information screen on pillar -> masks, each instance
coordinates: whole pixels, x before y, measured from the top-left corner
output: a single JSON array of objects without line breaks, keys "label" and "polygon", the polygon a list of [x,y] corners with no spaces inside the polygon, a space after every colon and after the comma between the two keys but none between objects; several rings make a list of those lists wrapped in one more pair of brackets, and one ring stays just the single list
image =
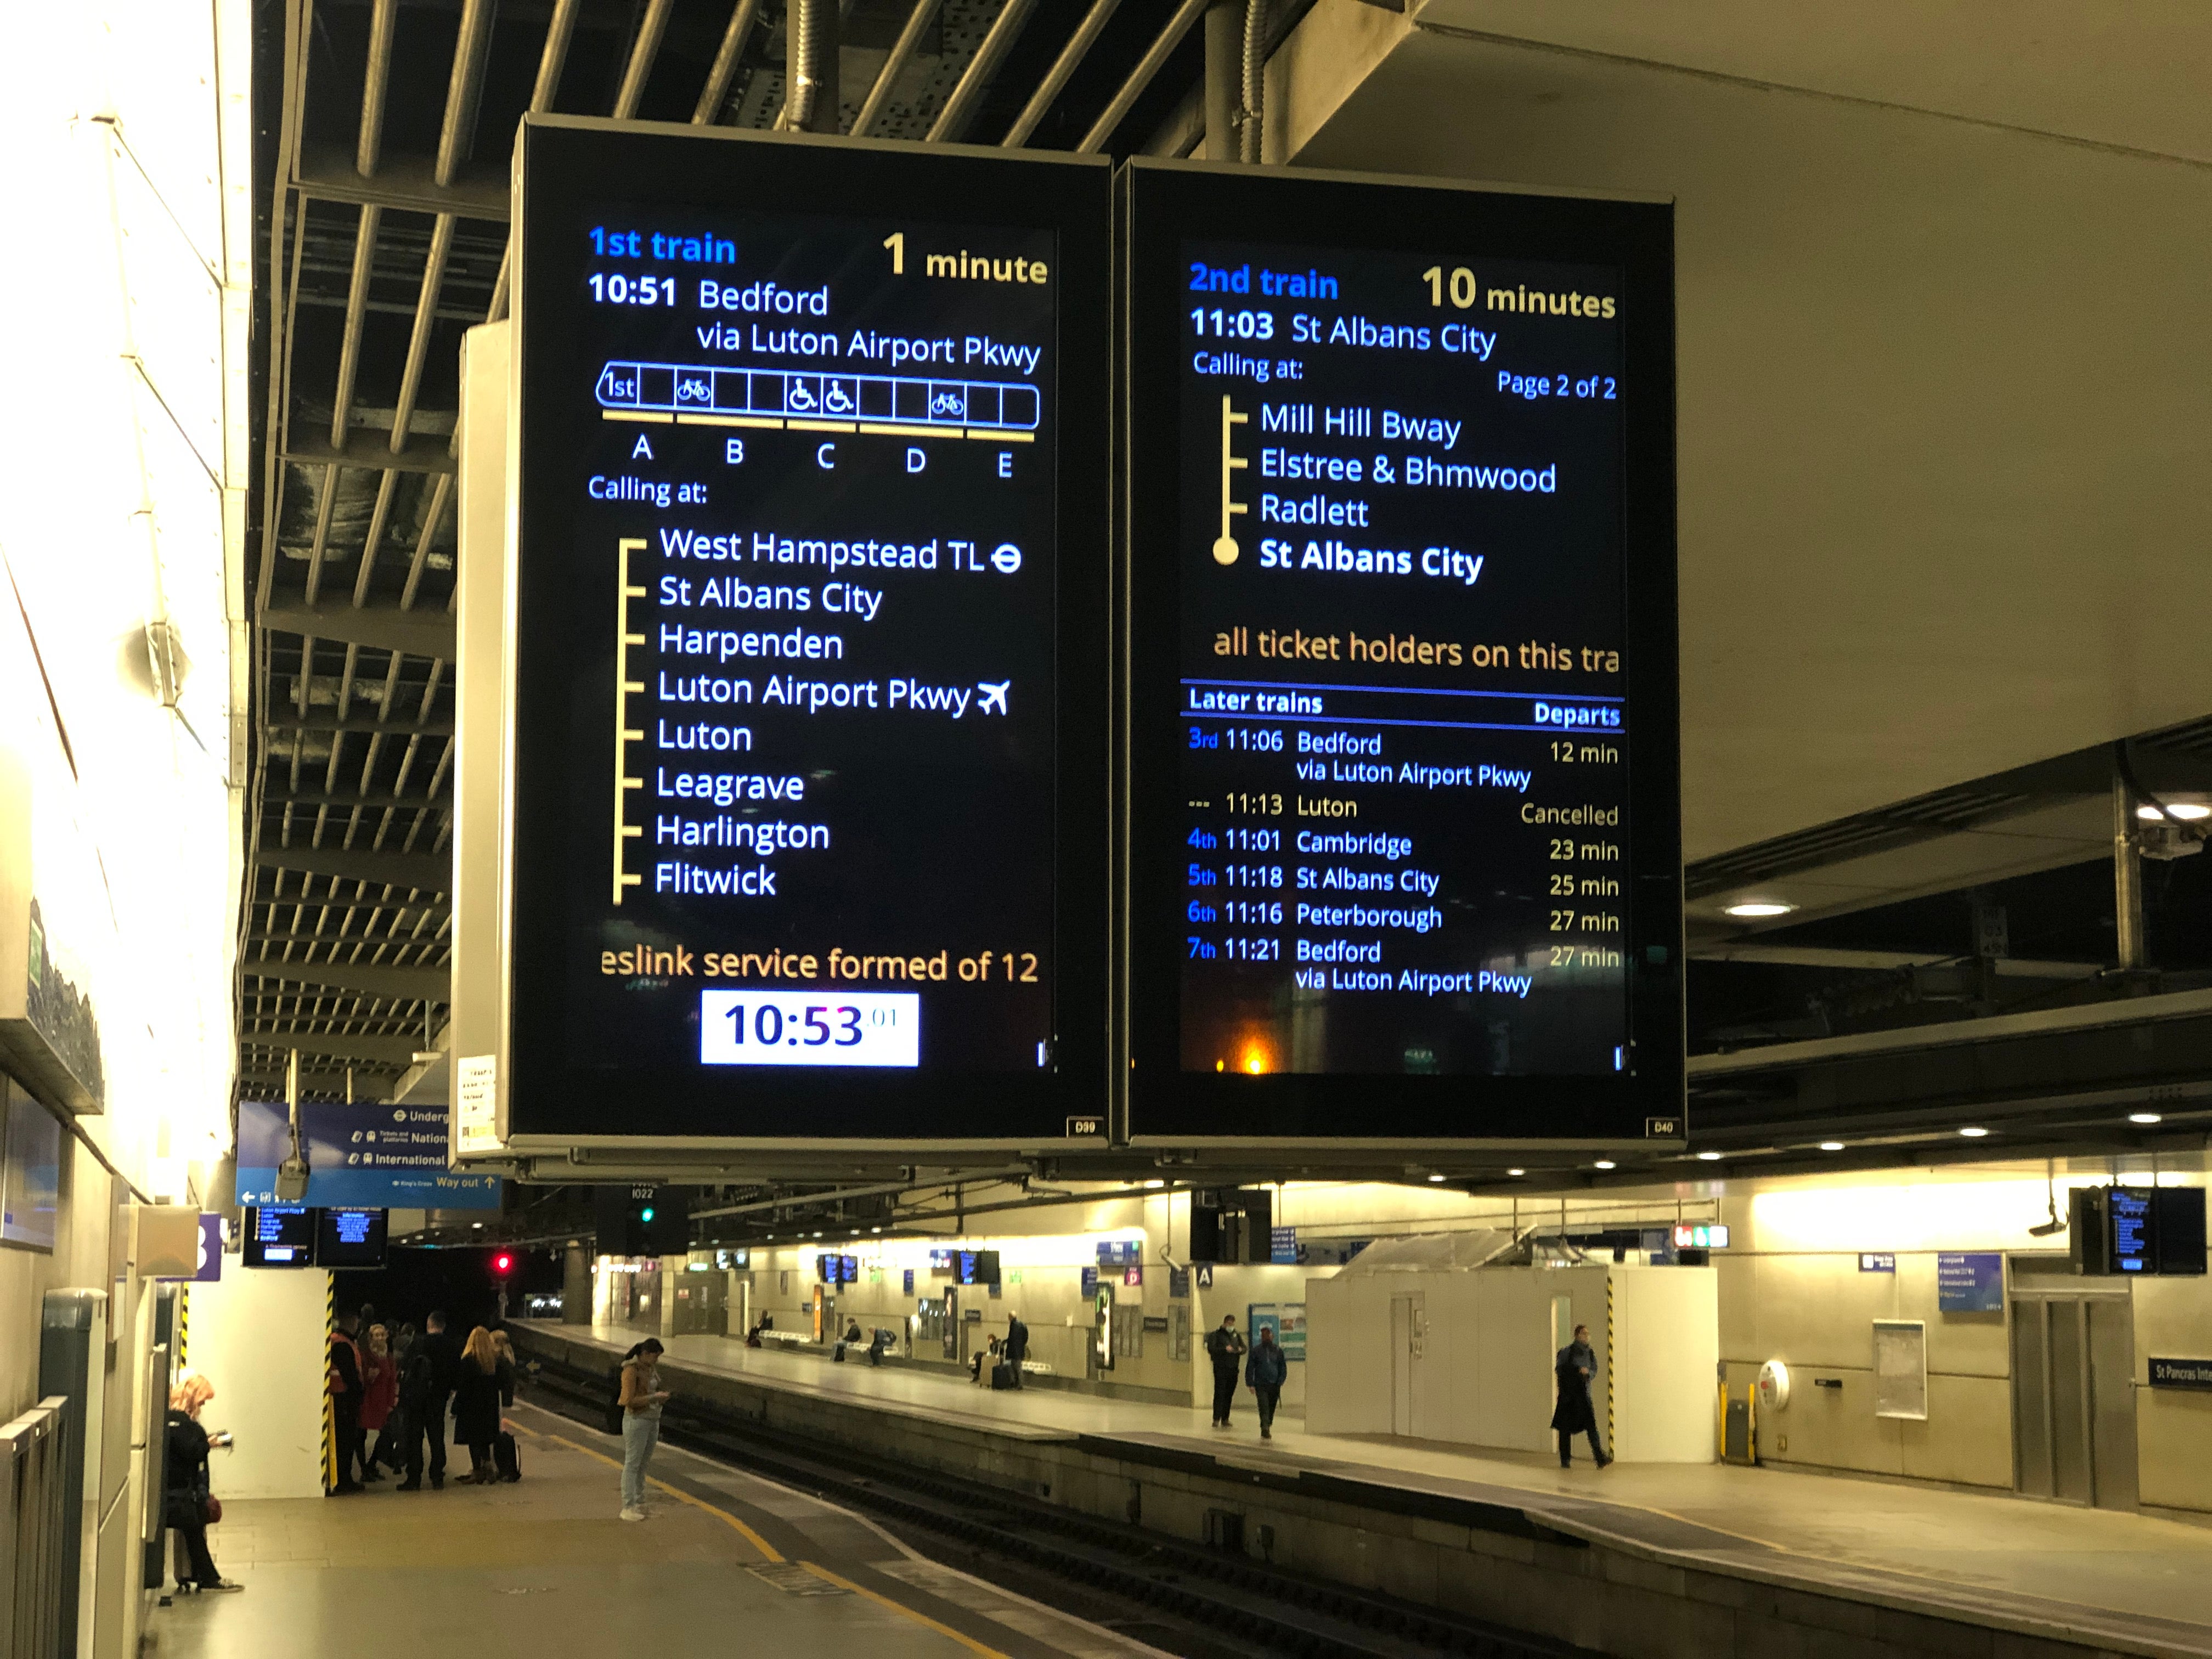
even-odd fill
[{"label": "information screen on pillar", "polygon": [[1133,1135],[1640,1139],[1680,1134],[1680,909],[1673,506],[1670,212],[1656,205],[1146,165],[1129,174],[1131,244]]},{"label": "information screen on pillar", "polygon": [[305,1267],[313,1264],[318,1212],[301,1206],[247,1207],[244,1212],[243,1265],[249,1267]]},{"label": "information screen on pillar", "polygon": [[872,1140],[1060,1139],[1069,1113],[1096,1109],[1103,1085],[1103,890],[1107,178],[1103,164],[533,119],[520,152],[520,536],[516,609],[513,1133]]}]

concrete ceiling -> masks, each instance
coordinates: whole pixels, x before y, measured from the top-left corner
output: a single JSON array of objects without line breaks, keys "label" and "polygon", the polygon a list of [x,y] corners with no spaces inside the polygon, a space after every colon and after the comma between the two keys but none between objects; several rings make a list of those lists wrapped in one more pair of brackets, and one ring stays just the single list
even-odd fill
[{"label": "concrete ceiling", "polygon": [[[1674,196],[1677,199],[1686,856],[1695,860],[2061,752],[2203,714],[2212,703],[2200,629],[2212,592],[2212,338],[2203,317],[2212,220],[2212,13],[2196,8],[1877,4],[1838,15],[1721,0],[1698,4],[1410,0],[1403,15],[1347,0],[1322,0],[1275,60],[1269,145],[1297,163]],[[2016,826],[2038,839],[2094,839],[2087,805],[2079,822]]]}]

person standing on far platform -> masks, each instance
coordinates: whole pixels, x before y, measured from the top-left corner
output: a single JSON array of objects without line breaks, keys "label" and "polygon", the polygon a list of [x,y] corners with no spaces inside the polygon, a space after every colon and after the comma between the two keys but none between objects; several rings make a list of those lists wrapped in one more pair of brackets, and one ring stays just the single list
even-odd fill
[{"label": "person standing on far platform", "polygon": [[623,1410],[623,1461],[620,1519],[641,1522],[647,1517],[645,1507],[646,1470],[659,1438],[662,1409],[672,1395],[661,1389],[657,1365],[664,1349],[658,1340],[650,1337],[628,1351],[622,1368],[619,1401]]},{"label": "person standing on far platform", "polygon": [[1228,1428],[1243,1358],[1247,1352],[1247,1344],[1236,1328],[1234,1315],[1224,1316],[1220,1327],[1206,1336],[1204,1346],[1212,1363],[1214,1382],[1212,1426],[1218,1429]]},{"label": "person standing on far platform", "polygon": [[402,1377],[401,1404],[407,1415],[407,1480],[398,1490],[418,1491],[424,1471],[424,1446],[428,1446],[428,1472],[433,1490],[443,1489],[447,1457],[446,1422],[448,1401],[457,1380],[460,1349],[446,1330],[445,1314],[433,1310],[426,1320],[426,1334],[410,1352],[409,1367]]},{"label": "person standing on far platform", "polygon": [[1272,1439],[1272,1426],[1282,1388],[1287,1378],[1287,1355],[1275,1340],[1273,1328],[1263,1325],[1259,1332],[1257,1344],[1251,1351],[1246,1366],[1246,1381],[1255,1395],[1262,1439]]},{"label": "person standing on far platform", "polygon": [[1002,1347],[1002,1356],[1010,1370],[1009,1388],[1018,1389],[1023,1386],[1022,1365],[1028,1349],[1030,1330],[1017,1313],[1010,1313],[1008,1328]]},{"label": "person standing on far platform", "polygon": [[1596,1466],[1601,1470],[1613,1461],[1600,1441],[1590,1393],[1595,1366],[1595,1356],[1589,1342],[1587,1325],[1575,1326],[1571,1344],[1559,1351],[1554,1363],[1558,1399],[1551,1425],[1557,1433],[1560,1466],[1564,1468],[1571,1465],[1571,1439],[1577,1432],[1586,1433]]},{"label": "person standing on far platform", "polygon": [[490,1484],[497,1479],[493,1447],[501,1431],[501,1408],[510,1389],[489,1331],[482,1326],[473,1328],[464,1347],[453,1395],[454,1438],[471,1450],[471,1468],[462,1484]]},{"label": "person standing on far platform", "polygon": [[360,1423],[363,1448],[362,1479],[368,1483],[381,1480],[380,1462],[397,1472],[403,1462],[393,1423],[399,1376],[386,1327],[380,1322],[365,1328],[364,1389],[360,1408]]},{"label": "person standing on far platform", "polygon": [[336,1468],[331,1491],[335,1494],[354,1493],[366,1490],[354,1472],[363,1455],[360,1413],[365,1390],[363,1359],[355,1337],[358,1318],[349,1311],[336,1316],[336,1328],[328,1337],[325,1390],[331,1401]]}]

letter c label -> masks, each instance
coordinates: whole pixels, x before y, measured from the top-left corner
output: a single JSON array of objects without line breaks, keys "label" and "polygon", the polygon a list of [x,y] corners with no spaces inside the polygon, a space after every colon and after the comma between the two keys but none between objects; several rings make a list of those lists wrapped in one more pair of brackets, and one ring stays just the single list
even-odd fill
[{"label": "letter c label", "polygon": [[816,459],[818,466],[825,470],[833,469],[836,464],[834,458],[836,444],[832,441],[822,443],[817,448]]}]

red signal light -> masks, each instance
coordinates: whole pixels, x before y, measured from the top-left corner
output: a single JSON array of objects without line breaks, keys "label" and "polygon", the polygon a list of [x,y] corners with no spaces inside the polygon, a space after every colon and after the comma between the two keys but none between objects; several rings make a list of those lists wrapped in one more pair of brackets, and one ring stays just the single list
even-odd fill
[{"label": "red signal light", "polygon": [[514,1258],[509,1252],[501,1251],[495,1254],[492,1259],[493,1271],[498,1274],[504,1275],[511,1272],[514,1266]]}]

